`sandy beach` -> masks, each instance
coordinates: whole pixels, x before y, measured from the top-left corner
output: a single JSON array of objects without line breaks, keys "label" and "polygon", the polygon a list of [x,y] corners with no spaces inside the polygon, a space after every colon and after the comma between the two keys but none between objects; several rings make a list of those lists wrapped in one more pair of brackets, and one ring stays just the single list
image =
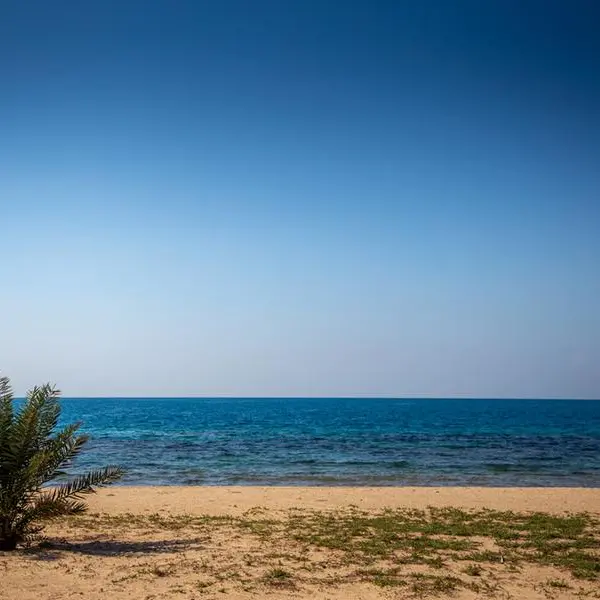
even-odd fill
[{"label": "sandy beach", "polygon": [[365,510],[380,510],[386,508],[423,508],[427,506],[456,506],[468,509],[486,508],[509,511],[578,512],[600,512],[600,489],[570,488],[502,488],[406,487],[194,487],[165,486],[161,487],[124,487],[103,489],[90,498],[90,510],[115,514],[126,512],[159,512],[218,515],[225,514],[239,515],[252,508],[261,507],[275,511],[301,507],[305,509],[324,510],[333,510],[353,505]]},{"label": "sandy beach", "polygon": [[[600,597],[597,576],[600,572],[598,519],[600,515],[600,489],[548,488],[384,488],[112,487],[91,496],[89,515],[55,522],[47,527],[45,542],[17,552],[0,554],[1,598],[56,600],[66,598],[138,598],[149,600],[164,598],[302,598],[357,599],[451,597],[462,599],[487,598],[560,599]],[[569,542],[562,548],[550,547],[552,560],[541,559],[546,547],[532,555],[531,544],[548,544],[551,539],[563,541]],[[477,536],[456,528],[467,524]],[[571,514],[588,513],[585,523]],[[544,517],[528,518],[531,512],[544,513]],[[523,534],[523,540],[504,543]],[[447,511],[452,506],[465,512]],[[500,512],[488,514],[482,508]]]}]

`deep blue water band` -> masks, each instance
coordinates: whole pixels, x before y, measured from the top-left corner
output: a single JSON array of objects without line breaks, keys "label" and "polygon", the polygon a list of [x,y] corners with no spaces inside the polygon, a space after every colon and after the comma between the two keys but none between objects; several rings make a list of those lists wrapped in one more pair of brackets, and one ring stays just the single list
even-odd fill
[{"label": "deep blue water band", "polygon": [[84,421],[83,430],[92,435],[86,454],[76,463],[77,470],[115,462],[128,468],[125,485],[410,485],[553,486],[600,487],[600,401],[556,400],[526,400],[286,399],[95,399],[63,399],[63,422]]}]

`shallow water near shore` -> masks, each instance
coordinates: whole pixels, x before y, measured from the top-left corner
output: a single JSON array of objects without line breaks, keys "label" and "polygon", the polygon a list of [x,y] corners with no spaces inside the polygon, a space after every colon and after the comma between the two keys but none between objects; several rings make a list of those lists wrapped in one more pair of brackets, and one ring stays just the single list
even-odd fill
[{"label": "shallow water near shore", "polygon": [[124,485],[198,485],[455,486],[547,486],[600,487],[600,401],[556,400],[368,399],[207,399],[140,399],[98,398],[63,400],[63,421],[83,421],[83,430],[92,436],[87,451],[77,463],[77,470],[116,462],[128,469]]}]

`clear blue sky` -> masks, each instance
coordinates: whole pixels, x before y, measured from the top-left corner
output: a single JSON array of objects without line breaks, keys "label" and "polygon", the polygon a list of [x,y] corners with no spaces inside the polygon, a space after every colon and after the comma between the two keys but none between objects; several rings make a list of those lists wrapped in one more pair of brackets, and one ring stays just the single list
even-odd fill
[{"label": "clear blue sky", "polygon": [[600,6],[593,0],[348,1],[306,0],[55,1],[0,0],[0,217],[3,225],[0,370],[12,377],[17,393],[46,380],[56,381],[67,395],[323,395],[600,397]]}]

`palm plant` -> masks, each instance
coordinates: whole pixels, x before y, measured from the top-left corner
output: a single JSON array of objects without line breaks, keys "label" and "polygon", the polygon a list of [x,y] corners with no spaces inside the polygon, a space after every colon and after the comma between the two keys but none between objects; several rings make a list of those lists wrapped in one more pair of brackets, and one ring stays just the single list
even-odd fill
[{"label": "palm plant", "polygon": [[29,392],[23,405],[17,411],[9,379],[1,376],[0,381],[0,550],[14,550],[17,544],[30,538],[43,529],[42,521],[60,516],[78,514],[87,510],[83,495],[94,491],[94,487],[111,483],[123,476],[123,470],[115,466],[110,466],[78,476],[66,482],[48,487],[44,485],[66,476],[66,470],[87,442],[88,436],[78,434],[79,424],[71,424],[57,431],[60,412],[59,391],[50,385],[35,387]]}]

